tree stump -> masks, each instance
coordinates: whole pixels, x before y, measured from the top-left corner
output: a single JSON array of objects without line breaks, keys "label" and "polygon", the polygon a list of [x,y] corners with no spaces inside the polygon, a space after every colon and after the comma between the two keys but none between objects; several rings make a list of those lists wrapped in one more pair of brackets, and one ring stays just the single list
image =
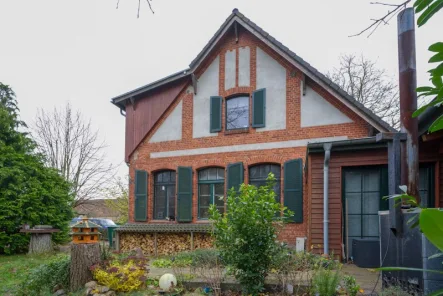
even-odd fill
[{"label": "tree stump", "polygon": [[52,244],[51,233],[31,233],[31,235],[29,247],[29,254],[33,254],[44,253],[52,251]]},{"label": "tree stump", "polygon": [[29,254],[35,254],[49,252],[53,250],[52,245],[52,233],[58,232],[61,230],[54,229],[49,225],[38,225],[32,229],[21,229],[20,232],[25,233],[30,233],[31,236],[29,246]]},{"label": "tree stump", "polygon": [[71,255],[70,278],[70,287],[71,291],[75,291],[83,287],[85,283],[86,283],[92,280],[92,274],[89,268],[100,261],[100,249],[99,244],[93,243],[95,244],[71,244]]}]

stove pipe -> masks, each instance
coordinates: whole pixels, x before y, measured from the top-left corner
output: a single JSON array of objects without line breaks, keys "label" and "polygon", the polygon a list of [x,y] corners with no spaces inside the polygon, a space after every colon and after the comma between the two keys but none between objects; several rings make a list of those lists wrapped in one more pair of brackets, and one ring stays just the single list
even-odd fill
[{"label": "stove pipe", "polygon": [[398,46],[399,68],[400,104],[400,112],[401,132],[406,133],[407,139],[403,147],[402,168],[402,174],[401,183],[407,185],[409,194],[415,197],[418,203],[420,202],[419,191],[418,193],[419,171],[418,146],[418,123],[417,118],[412,117],[413,112],[417,109],[417,98],[416,89],[417,85],[416,78],[416,63],[415,40],[415,21],[413,8],[407,8],[400,12],[397,18],[398,28]]}]

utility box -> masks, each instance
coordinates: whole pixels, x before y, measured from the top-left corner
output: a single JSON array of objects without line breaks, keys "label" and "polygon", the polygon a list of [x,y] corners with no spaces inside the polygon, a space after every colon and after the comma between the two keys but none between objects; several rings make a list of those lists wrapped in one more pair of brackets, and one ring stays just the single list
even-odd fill
[{"label": "utility box", "polygon": [[296,240],[296,252],[304,252],[305,250],[305,246],[306,238],[304,237],[297,237]]}]

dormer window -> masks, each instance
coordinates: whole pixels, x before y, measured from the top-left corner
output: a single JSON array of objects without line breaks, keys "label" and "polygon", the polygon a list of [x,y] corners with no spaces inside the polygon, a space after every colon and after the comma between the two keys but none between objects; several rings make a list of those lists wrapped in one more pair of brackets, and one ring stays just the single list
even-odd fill
[{"label": "dormer window", "polygon": [[230,98],[226,100],[226,129],[229,130],[247,128],[249,127],[249,96],[237,96],[239,97]]}]

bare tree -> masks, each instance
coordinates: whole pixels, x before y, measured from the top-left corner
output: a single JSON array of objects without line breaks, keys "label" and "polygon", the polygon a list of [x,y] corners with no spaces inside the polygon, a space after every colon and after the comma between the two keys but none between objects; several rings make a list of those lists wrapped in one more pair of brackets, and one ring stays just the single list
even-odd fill
[{"label": "bare tree", "polygon": [[48,166],[58,169],[64,178],[72,184],[72,189],[75,196],[75,200],[73,207],[80,205],[103,194],[103,189],[110,183],[109,181],[115,176],[116,170],[116,166],[106,162],[105,143],[98,138],[98,131],[94,131],[91,125],[91,121],[86,121],[79,111],[73,111],[68,103],[63,110],[55,108],[52,112],[47,112],[42,109],[38,110],[32,133],[37,144],[37,148],[45,157]]},{"label": "bare tree", "polygon": [[392,126],[398,129],[399,125],[399,91],[398,86],[391,77],[389,77],[384,69],[377,68],[376,63],[362,56],[351,55],[343,55],[339,57],[340,65],[326,75],[350,95]]}]

